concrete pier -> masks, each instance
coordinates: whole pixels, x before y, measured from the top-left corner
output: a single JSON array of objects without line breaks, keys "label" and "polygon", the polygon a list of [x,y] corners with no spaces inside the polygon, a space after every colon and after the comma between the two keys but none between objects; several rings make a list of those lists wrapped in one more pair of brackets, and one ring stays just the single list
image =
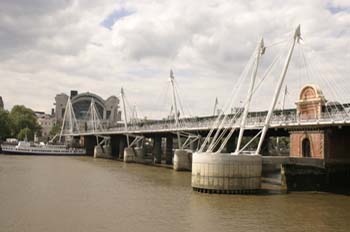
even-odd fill
[{"label": "concrete pier", "polygon": [[136,154],[134,148],[130,147],[128,147],[124,149],[124,154],[123,158],[124,162],[128,163],[135,162],[136,158]]},{"label": "concrete pier", "polygon": [[172,164],[173,162],[173,138],[171,135],[166,137],[166,149],[165,153],[166,159],[166,164]]},{"label": "concrete pier", "polygon": [[96,145],[94,149],[94,158],[104,158],[111,159],[112,157],[111,146],[107,145],[102,146],[100,145]]},{"label": "concrete pier", "polygon": [[191,171],[192,167],[192,152],[191,150],[177,149],[175,151],[173,162],[173,169],[177,171]]},{"label": "concrete pier", "polygon": [[111,142],[110,140],[111,150],[111,154],[113,158],[118,158],[119,156],[119,136],[111,136]]},{"label": "concrete pier", "polygon": [[124,154],[124,150],[127,146],[126,142],[127,144],[126,138],[127,137],[123,136],[121,138],[120,136],[119,143],[119,159],[123,160]]},{"label": "concrete pier", "polygon": [[136,162],[143,163],[145,154],[145,149],[142,147],[128,147],[124,149],[124,157],[123,161],[127,163]]},{"label": "concrete pier", "polygon": [[134,150],[136,155],[135,160],[136,162],[140,162],[140,163],[144,162],[144,159],[146,152],[144,148],[145,147],[135,147]]},{"label": "concrete pier", "polygon": [[226,145],[226,151],[227,153],[231,153],[235,151],[236,147],[236,137],[232,136],[231,136]]},{"label": "concrete pier", "polygon": [[86,154],[90,156],[94,156],[94,149],[97,144],[96,137],[94,136],[84,136],[83,139],[83,146],[84,146],[86,150]]},{"label": "concrete pier", "polygon": [[262,158],[260,155],[232,155],[229,153],[221,153],[217,154],[211,153],[193,153],[192,174],[192,186],[195,191],[214,193],[253,193],[261,188]]},{"label": "concrete pier", "polygon": [[159,136],[155,136],[153,140],[153,149],[152,153],[153,155],[153,162],[155,163],[159,163],[157,164],[161,163],[161,137]]}]

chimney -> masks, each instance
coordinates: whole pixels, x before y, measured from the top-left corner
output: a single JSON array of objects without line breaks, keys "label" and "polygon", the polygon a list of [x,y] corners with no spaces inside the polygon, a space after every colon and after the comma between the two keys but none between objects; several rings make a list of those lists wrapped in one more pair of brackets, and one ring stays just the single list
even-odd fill
[{"label": "chimney", "polygon": [[74,97],[78,95],[78,91],[76,90],[71,90],[70,95],[71,100],[73,97]]}]

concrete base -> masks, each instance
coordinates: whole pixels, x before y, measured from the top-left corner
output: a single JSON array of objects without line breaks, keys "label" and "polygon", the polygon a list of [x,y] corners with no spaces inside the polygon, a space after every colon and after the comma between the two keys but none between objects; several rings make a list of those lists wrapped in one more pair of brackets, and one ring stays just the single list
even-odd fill
[{"label": "concrete base", "polygon": [[130,147],[124,149],[124,162],[130,163],[131,162],[143,162],[144,160],[145,152],[144,148],[140,147],[134,147],[136,148]]},{"label": "concrete base", "polygon": [[111,159],[112,157],[111,146],[106,146],[96,145],[94,148],[94,158],[104,158]]},{"label": "concrete base", "polygon": [[232,155],[229,153],[221,153],[217,154],[211,153],[193,153],[192,172],[192,186],[194,190],[202,192],[217,193],[253,193],[261,188],[262,158],[260,155]]},{"label": "concrete base", "polygon": [[135,147],[134,150],[136,154],[135,161],[138,162],[142,162],[144,161],[144,157],[146,153],[145,149],[142,147]]},{"label": "concrete base", "polygon": [[173,163],[173,169],[177,171],[191,171],[192,169],[192,151],[190,150],[176,149],[174,154]]},{"label": "concrete base", "polygon": [[125,163],[135,162],[136,160],[136,154],[134,148],[130,147],[128,147],[124,149],[124,157],[123,155],[124,159],[123,159]]}]

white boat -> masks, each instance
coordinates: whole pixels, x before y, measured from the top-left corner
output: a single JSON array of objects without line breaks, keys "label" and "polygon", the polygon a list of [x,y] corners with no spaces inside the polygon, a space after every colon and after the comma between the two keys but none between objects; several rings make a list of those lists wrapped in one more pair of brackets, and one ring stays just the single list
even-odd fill
[{"label": "white boat", "polygon": [[21,141],[17,143],[19,144],[3,144],[1,145],[1,149],[2,153],[7,154],[25,154],[32,155],[30,154],[37,155],[84,155],[86,154],[86,150],[82,148],[75,148],[69,147],[65,145],[42,144],[38,145],[39,144],[32,144],[26,141]]}]

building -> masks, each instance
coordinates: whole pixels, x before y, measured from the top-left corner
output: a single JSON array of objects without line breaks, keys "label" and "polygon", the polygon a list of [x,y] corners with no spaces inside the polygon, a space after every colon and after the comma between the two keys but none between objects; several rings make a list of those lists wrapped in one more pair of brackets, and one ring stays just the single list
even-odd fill
[{"label": "building", "polygon": [[2,97],[0,95],[0,109],[4,109],[4,105]]},{"label": "building", "polygon": [[79,94],[77,91],[72,90],[70,96],[64,93],[58,94],[56,95],[54,104],[56,108],[55,112],[55,117],[57,122],[61,122],[63,120],[66,106],[69,97],[71,100],[74,111],[77,120],[87,120],[86,116],[89,110],[92,98],[94,100],[95,104],[100,117],[104,122],[108,122],[110,124],[114,124],[121,119],[121,113],[119,109],[119,99],[115,96],[111,96],[105,100],[99,96],[95,94],[87,92]]},{"label": "building", "polygon": [[48,139],[50,136],[50,132],[53,127],[56,123],[56,117],[55,119],[54,115],[46,114],[44,112],[40,112],[36,111],[37,112],[34,112],[37,119],[38,123],[41,127],[41,136],[39,137],[38,138],[39,141],[48,141]]},{"label": "building", "polygon": [[[344,127],[327,127],[315,126],[315,128],[306,130],[301,129],[299,130],[294,130],[290,132],[290,156],[295,157],[307,157],[328,160],[336,160],[349,159],[348,151],[350,150],[350,133],[349,128]],[[328,112],[340,103],[327,102],[321,90],[318,86],[309,84],[303,87],[300,93],[299,99],[296,103],[297,107],[297,113],[300,119],[301,120],[316,119],[320,118],[323,113]],[[332,107],[329,107],[331,103]]]}]

